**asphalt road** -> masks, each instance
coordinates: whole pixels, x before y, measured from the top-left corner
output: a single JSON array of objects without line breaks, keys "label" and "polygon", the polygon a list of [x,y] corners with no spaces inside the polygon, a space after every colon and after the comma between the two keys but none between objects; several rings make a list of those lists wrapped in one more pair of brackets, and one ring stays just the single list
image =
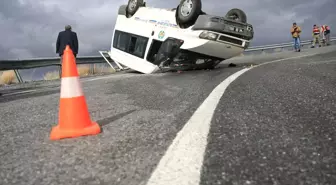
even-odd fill
[{"label": "asphalt road", "polygon": [[326,185],[336,184],[336,107],[336,53],[327,54],[264,65],[247,72],[231,84],[221,100],[216,110],[208,138],[208,143],[203,167],[202,184],[270,184],[278,185],[282,184],[305,185],[321,184]]},{"label": "asphalt road", "polygon": [[[252,56],[233,59],[223,63],[220,68],[214,70],[146,75],[131,73],[84,79],[82,83],[92,119],[101,125],[103,131],[100,135],[55,141],[49,141],[50,129],[58,123],[59,81],[51,82],[47,84],[27,84],[0,90],[5,95],[0,98],[1,111],[0,144],[0,184],[120,184],[124,185],[139,184],[145,185],[177,134],[215,87],[232,74],[252,64],[257,64],[278,60],[278,62],[259,66],[251,69],[231,83],[220,100],[211,123],[205,154],[200,176],[200,184],[336,184],[335,126],[336,108],[335,102],[336,62],[336,47],[331,47],[305,51],[301,53],[283,53],[261,56]],[[229,62],[238,63],[237,67],[227,68]],[[324,54],[299,58],[314,53]]]}]

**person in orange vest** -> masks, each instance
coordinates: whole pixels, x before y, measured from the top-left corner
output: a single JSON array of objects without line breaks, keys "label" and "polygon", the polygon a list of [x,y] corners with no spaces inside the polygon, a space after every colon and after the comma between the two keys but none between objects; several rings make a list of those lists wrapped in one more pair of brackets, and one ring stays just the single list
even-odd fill
[{"label": "person in orange vest", "polygon": [[313,42],[311,48],[314,48],[316,43],[317,41],[319,45],[319,47],[321,47],[320,38],[320,32],[321,34],[319,27],[316,25],[314,25],[313,28],[312,37],[313,35]]},{"label": "person in orange vest", "polygon": [[295,51],[300,52],[301,45],[300,44],[300,37],[301,29],[294,21],[292,28],[291,27],[291,32],[294,43],[294,47]]},{"label": "person in orange vest", "polygon": [[322,38],[321,40],[322,42],[323,47],[325,44],[325,33],[324,35],[325,31],[325,25],[321,25],[320,27],[320,31]]},{"label": "person in orange vest", "polygon": [[327,25],[323,25],[322,27],[323,33],[322,31],[323,35],[324,40],[325,38],[325,43],[326,45],[330,45],[330,27]]}]

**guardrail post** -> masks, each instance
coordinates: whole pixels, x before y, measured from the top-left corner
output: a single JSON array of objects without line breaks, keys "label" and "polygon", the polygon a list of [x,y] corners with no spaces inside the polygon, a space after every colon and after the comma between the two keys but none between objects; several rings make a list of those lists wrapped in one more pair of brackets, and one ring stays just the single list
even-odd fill
[{"label": "guardrail post", "polygon": [[62,65],[60,63],[59,68],[59,77],[61,80],[62,76]]},{"label": "guardrail post", "polygon": [[95,64],[89,64],[90,66],[90,73],[93,75],[95,71]]},{"label": "guardrail post", "polygon": [[18,70],[16,69],[14,69],[15,75],[16,73],[16,78],[17,78],[19,83],[23,83],[22,77],[21,76]]}]

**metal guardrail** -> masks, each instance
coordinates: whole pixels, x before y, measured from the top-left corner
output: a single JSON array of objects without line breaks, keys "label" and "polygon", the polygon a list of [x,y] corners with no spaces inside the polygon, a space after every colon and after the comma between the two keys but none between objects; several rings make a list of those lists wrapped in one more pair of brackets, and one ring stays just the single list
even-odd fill
[{"label": "metal guardrail", "polygon": [[[287,42],[289,43],[273,44],[269,45],[257,46],[251,47],[245,50],[245,52],[260,51],[262,51],[272,49],[282,48],[293,47],[293,42]],[[312,40],[304,40],[306,41],[301,41],[301,46],[307,45],[311,45],[312,44]],[[332,42],[336,41],[336,37],[331,37],[330,40],[330,42]]]},{"label": "metal guardrail", "polygon": [[[19,71],[19,70],[24,69],[36,68],[52,66],[58,66],[58,70],[60,73],[61,69],[61,64],[60,57],[52,57],[50,58],[36,58],[26,59],[6,60],[1,60],[0,63],[0,71],[3,70],[14,70],[16,77],[16,78],[19,83],[23,83],[24,81]],[[103,60],[101,56],[90,56],[86,57],[77,57],[76,59],[76,63],[79,64],[90,64],[105,63],[107,62]]]},{"label": "metal guardrail", "polygon": [[[21,84],[23,82],[22,78],[18,70],[23,69],[37,68],[41,67],[54,66],[59,66],[59,69],[61,69],[60,57],[51,57],[49,58],[35,58],[27,59],[5,60],[0,60],[0,71],[5,70],[14,70],[18,80]],[[87,56],[77,57],[76,60],[77,64],[88,64],[107,63],[114,69],[110,62],[108,62],[106,58],[103,55],[101,51],[99,51],[101,55],[102,56]],[[245,53],[249,53],[257,51],[262,51],[276,49],[280,48],[285,49],[283,48],[293,47],[293,43],[291,42],[287,42],[289,43],[285,43],[266,45],[250,47],[243,52]],[[312,42],[312,40],[308,40],[304,41],[301,41],[301,46],[310,45]],[[336,41],[336,37],[332,37],[330,41],[332,42]],[[118,63],[116,63],[119,67],[117,68],[124,69],[118,65]]]},{"label": "metal guardrail", "polygon": [[[60,57],[54,57],[50,58],[38,58],[26,59],[6,60],[0,60],[0,70],[5,70],[22,69],[26,69],[39,67],[52,66],[61,66],[60,59]],[[88,64],[101,63],[105,63],[105,62],[102,56],[91,56],[85,57],[77,57],[76,59],[76,63],[79,64]]]}]

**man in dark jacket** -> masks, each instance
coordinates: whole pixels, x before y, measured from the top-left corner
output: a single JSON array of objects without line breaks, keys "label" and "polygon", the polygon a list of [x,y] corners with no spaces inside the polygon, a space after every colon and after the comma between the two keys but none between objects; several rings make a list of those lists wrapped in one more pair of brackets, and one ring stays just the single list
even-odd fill
[{"label": "man in dark jacket", "polygon": [[65,26],[65,31],[63,31],[59,32],[57,39],[56,46],[56,53],[58,53],[60,57],[62,57],[64,49],[65,49],[66,45],[70,45],[69,46],[74,54],[75,58],[77,56],[78,50],[78,40],[76,32],[73,32],[70,25],[66,25],[68,26]]}]

